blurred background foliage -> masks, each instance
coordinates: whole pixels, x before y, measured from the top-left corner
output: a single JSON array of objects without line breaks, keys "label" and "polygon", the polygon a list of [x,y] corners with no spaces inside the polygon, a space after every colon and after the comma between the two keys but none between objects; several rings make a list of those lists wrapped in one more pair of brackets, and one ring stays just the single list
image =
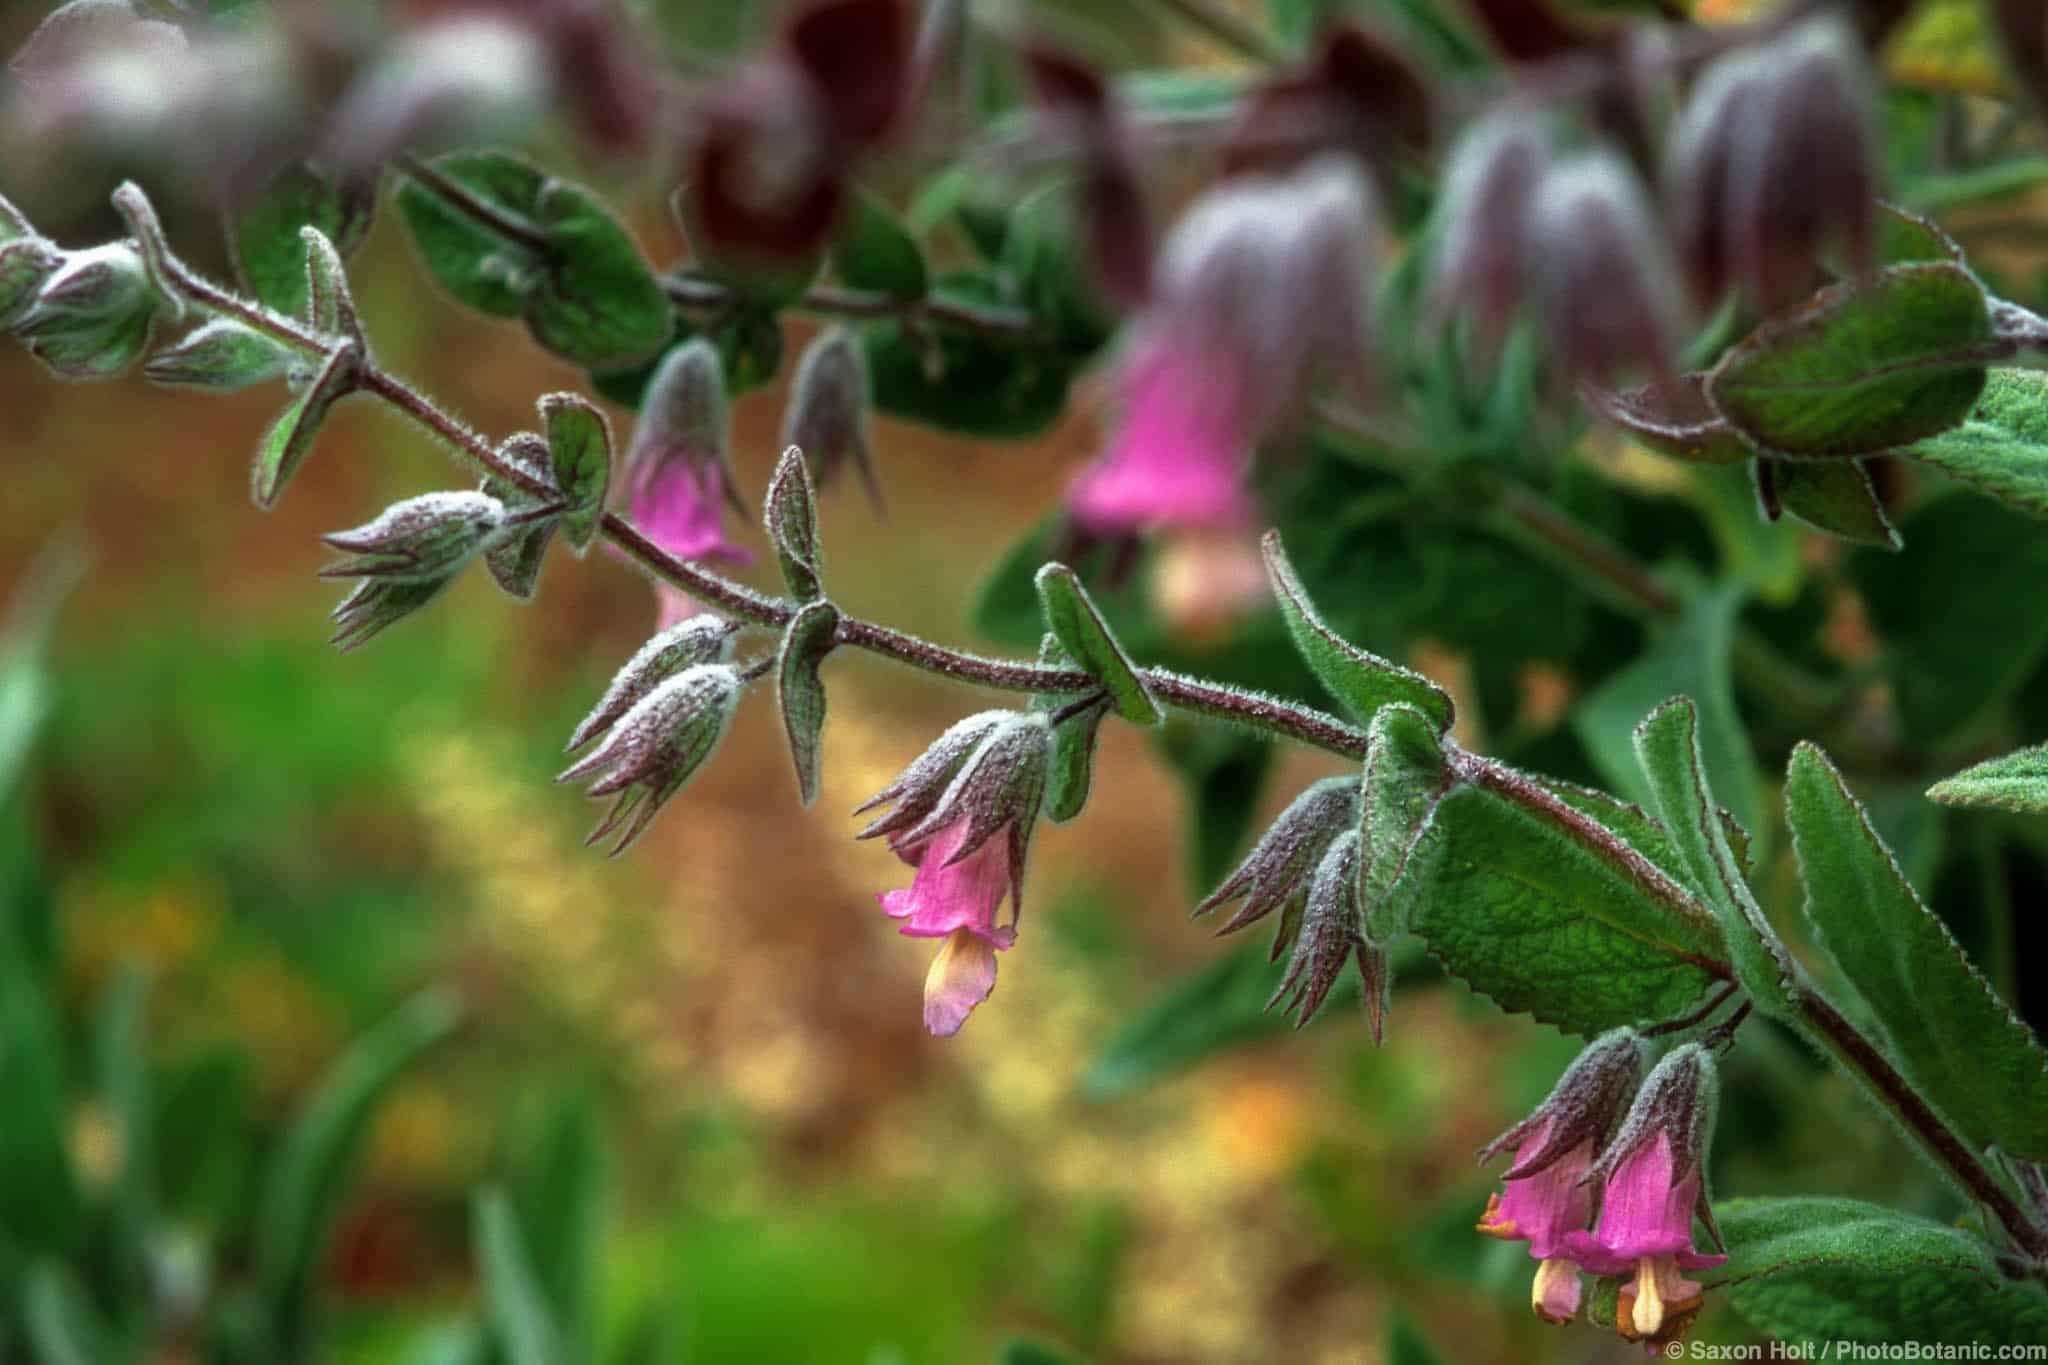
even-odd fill
[{"label": "blurred background foliage", "polygon": [[[836,660],[823,801],[799,818],[772,714],[749,707],[719,760],[628,860],[609,864],[579,847],[591,812],[551,783],[562,737],[654,620],[646,585],[604,556],[554,565],[534,607],[512,612],[476,578],[416,626],[342,659],[328,649],[317,537],[440,474],[438,451],[375,411],[342,409],[281,512],[246,513],[244,458],[274,396],[206,402],[133,384],[69,390],[12,347],[0,353],[8,452],[0,572],[12,603],[0,671],[0,1360],[45,1362],[836,1362],[1622,1360],[1625,1346],[1530,1319],[1523,1249],[1471,1234],[1489,1184],[1469,1154],[1543,1094],[1576,1047],[1406,963],[1385,1050],[1344,1010],[1297,1040],[1259,1010],[1274,980],[1262,945],[1215,945],[1183,915],[1251,828],[1329,764],[1178,726],[1158,748],[1112,727],[1088,818],[1042,837],[1027,929],[994,997],[956,1041],[935,1043],[918,1026],[923,949],[895,937],[871,900],[903,871],[836,821],[976,699],[864,657]],[[1643,692],[1695,691],[1730,734],[1725,761],[1773,773],[1798,730],[1730,684],[1728,619],[1814,669],[1920,668],[1996,645],[2000,664],[1952,681],[1980,703],[1885,743],[1851,714],[1831,737],[1912,873],[2007,992],[2038,937],[2045,837],[2017,820],[1924,803],[1925,773],[2048,731],[2039,532],[1994,504],[1921,490],[1898,559],[1762,524],[1728,470],[1680,470],[1596,436],[1587,461],[1554,458],[1579,435],[1545,428],[1526,363],[1471,389],[1451,356],[1403,354],[1404,388],[1451,442],[1433,479],[1399,484],[1325,445],[1278,463],[1266,491],[1316,597],[1346,634],[1452,685],[1473,744],[1556,776],[1601,783]],[[1089,381],[1044,437],[1000,445],[885,419],[877,426],[887,517],[842,492],[823,509],[840,592],[854,609],[945,640],[1035,647],[1034,521],[1098,440]],[[1887,1129],[1788,1039],[1754,1026],[1731,1062],[1715,1185],[1747,1194],[1845,1192],[1942,1214],[1950,1206]],[[1905,202],[1942,212],[2002,293],[2041,306],[2037,151],[1958,169],[1941,153],[1957,97],[1996,79],[1965,5],[1930,4],[1894,53],[1893,180]],[[525,422],[535,393],[583,381],[522,336],[428,293],[389,212],[352,268],[382,358],[492,432]],[[1735,590],[1701,596],[1679,628],[1655,631],[1454,510],[1473,468],[1507,469],[1651,563],[1688,562]],[[1107,601],[1140,657],[1313,697],[1271,614],[1192,616],[1175,586],[1189,550],[1163,548]],[[1209,70],[1208,49],[1170,50],[1149,17],[1125,32],[1078,0],[1050,20],[1094,52]],[[651,3],[681,46],[744,47],[753,6]],[[783,391],[771,384],[737,405],[736,464],[750,493],[766,478]],[[1450,63],[1474,58],[1427,0],[1360,4]],[[681,250],[655,195],[622,198],[657,262]],[[37,221],[74,240],[106,227],[82,208],[68,225],[25,196]],[[1274,3],[1291,34],[1335,4]],[[1710,1310],[1705,1336],[1743,1340],[1739,1319]]]}]

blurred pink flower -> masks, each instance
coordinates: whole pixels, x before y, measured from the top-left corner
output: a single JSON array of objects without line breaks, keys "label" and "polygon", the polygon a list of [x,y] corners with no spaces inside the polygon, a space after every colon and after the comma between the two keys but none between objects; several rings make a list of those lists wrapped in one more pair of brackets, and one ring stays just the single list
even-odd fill
[{"label": "blurred pink flower", "polygon": [[1155,334],[1138,340],[1117,375],[1124,407],[1117,433],[1105,454],[1082,471],[1069,491],[1068,504],[1074,517],[1090,531],[1107,532],[1153,526],[1235,528],[1249,524],[1254,509],[1241,481],[1253,440],[1243,374],[1220,353],[1171,335]]},{"label": "blurred pink flower", "polygon": [[[741,567],[753,563],[752,553],[728,539],[724,527],[724,475],[716,460],[700,461],[681,451],[646,459],[634,474],[629,492],[629,517],[637,528],[669,554],[686,561],[713,561]],[[666,629],[700,610],[692,599],[672,585],[656,580],[655,587],[660,610],[658,629]]]},{"label": "blurred pink flower", "polygon": [[919,845],[897,851],[916,867],[911,887],[879,893],[877,899],[889,915],[904,921],[899,931],[906,936],[944,939],[927,973],[923,1016],[928,1031],[941,1038],[956,1033],[972,1010],[992,993],[996,974],[996,951],[1010,948],[1016,939],[1014,925],[998,926],[996,920],[1003,899],[1012,890],[1011,841],[1001,829],[964,857],[959,855],[973,821],[964,816]]}]

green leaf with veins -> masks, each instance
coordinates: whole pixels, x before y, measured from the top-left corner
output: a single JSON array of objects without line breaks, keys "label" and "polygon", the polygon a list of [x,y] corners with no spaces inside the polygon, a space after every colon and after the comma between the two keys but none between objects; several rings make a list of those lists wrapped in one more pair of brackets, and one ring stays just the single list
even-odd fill
[{"label": "green leaf with veins", "polygon": [[1462,786],[1440,799],[1393,893],[1413,930],[1445,968],[1504,1008],[1588,1037],[1613,1027],[1677,1016],[1698,1003],[1726,970],[1718,933],[1706,910],[1640,852],[1639,869],[1626,870],[1590,847],[1584,831],[1558,812],[1572,806],[1529,781],[1532,798],[1519,800],[1478,786]]},{"label": "green leaf with veins", "polygon": [[2009,1155],[2033,1161],[2048,1160],[2048,1052],[1967,958],[1944,924],[1922,903],[1840,774],[1818,748],[1802,743],[1789,764],[1785,793],[1786,811],[1805,886],[1805,910],[1819,940],[1871,1011],[1908,1079],[1977,1150],[1996,1145]]},{"label": "green leaf with veins", "polygon": [[1871,281],[1827,287],[1796,314],[1767,323],[1728,351],[1707,378],[1706,393],[1716,411],[1760,449],[1793,457],[1817,458],[1881,453],[1944,431],[1964,420],[1986,382],[1981,348],[1993,338],[1985,294],[1967,270],[1949,262],[1890,267]]}]

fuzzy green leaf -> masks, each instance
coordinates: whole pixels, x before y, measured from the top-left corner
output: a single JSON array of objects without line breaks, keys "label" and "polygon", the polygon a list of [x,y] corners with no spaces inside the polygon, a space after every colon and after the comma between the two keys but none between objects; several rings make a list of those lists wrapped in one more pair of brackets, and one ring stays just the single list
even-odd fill
[{"label": "fuzzy green leaf", "polygon": [[259,446],[252,476],[252,497],[259,509],[270,510],[309,453],[320,427],[332,405],[355,387],[362,361],[361,351],[353,342],[343,341],[330,352],[310,384],[290,403],[268,431]]},{"label": "fuzzy green leaf", "polygon": [[509,1365],[560,1365],[564,1358],[561,1332],[537,1276],[510,1201],[501,1189],[479,1191],[472,1206],[472,1237],[480,1267],[486,1313],[492,1332]]},{"label": "fuzzy green leaf", "polygon": [[1993,335],[1983,291],[1967,271],[1952,262],[1891,266],[1869,283],[1851,282],[1823,289],[1801,312],[1761,327],[1726,353],[1707,380],[1707,394],[1717,411],[1761,449],[1805,457],[1854,456],[1878,453],[1937,434],[1963,420],[1985,384],[1984,361],[1974,355]]},{"label": "fuzzy green leaf", "polygon": [[300,231],[315,227],[344,258],[354,250],[368,232],[374,207],[374,195],[345,190],[301,163],[285,168],[241,215],[231,228],[232,245],[240,275],[260,302],[289,317],[308,317],[309,291],[306,248]]},{"label": "fuzzy green leaf", "polygon": [[301,1109],[267,1170],[254,1247],[256,1276],[279,1354],[287,1359],[304,1353],[317,1274],[350,1169],[375,1108],[406,1068],[454,1029],[460,1012],[451,998],[438,992],[420,995],[356,1040],[335,1061]]},{"label": "fuzzy green leaf", "polygon": [[835,645],[840,612],[828,602],[814,599],[799,610],[784,633],[777,665],[778,698],[793,761],[795,765],[801,804],[808,807],[816,800],[822,731],[826,716],[826,694],[819,677],[819,666]]},{"label": "fuzzy green leaf", "polygon": [[1346,642],[1322,620],[1290,563],[1277,531],[1269,531],[1261,542],[1266,566],[1287,626],[1307,664],[1332,695],[1362,720],[1370,720],[1380,707],[1392,704],[1408,704],[1428,716],[1438,733],[1446,732],[1454,719],[1454,706],[1450,695],[1427,678]]},{"label": "fuzzy green leaf", "polygon": [[1776,494],[1784,510],[1809,525],[1849,541],[1895,551],[1902,548],[1903,542],[1891,523],[1863,461],[1813,461],[1767,460],[1773,471]]},{"label": "fuzzy green leaf", "polygon": [[143,375],[153,383],[219,392],[235,391],[284,376],[295,356],[272,338],[231,320],[217,318],[198,327],[175,344],[158,351],[144,363]]},{"label": "fuzzy green leaf", "polygon": [[559,521],[566,545],[579,556],[586,550],[596,534],[603,515],[611,467],[611,436],[607,420],[595,405],[575,394],[561,393],[543,396],[539,405],[549,451],[553,481],[567,503]]},{"label": "fuzzy green leaf", "polygon": [[[1063,823],[1082,813],[1092,784],[1093,757],[1106,705],[1097,704],[1080,710],[1053,727],[1047,777],[1046,814],[1054,823]],[[1071,668],[1075,663],[1053,634],[1043,636],[1038,661],[1048,667]],[[1085,694],[1038,693],[1031,703],[1037,709],[1055,712],[1082,699]]]},{"label": "fuzzy green leaf", "polygon": [[1794,966],[1753,896],[1727,832],[1705,767],[1699,713],[1688,698],[1671,699],[1652,712],[1634,732],[1634,748],[1649,791],[1650,805],[1670,839],[1690,885],[1699,888],[1718,915],[1738,979],[1756,1006],[1769,1015],[1786,1013],[1786,987],[1794,978]]},{"label": "fuzzy green leaf", "polygon": [[1380,945],[1391,941],[1406,928],[1393,917],[1398,903],[1391,895],[1412,851],[1440,801],[1453,785],[1454,777],[1446,764],[1435,719],[1403,702],[1384,706],[1372,716],[1363,771],[1360,806],[1359,898],[1367,939]]},{"label": "fuzzy green leaf", "polygon": [[820,548],[816,501],[807,461],[798,447],[790,446],[781,455],[763,500],[764,527],[776,554],[786,586],[800,601],[822,597]]},{"label": "fuzzy green leaf", "polygon": [[1924,906],[1837,770],[1819,749],[1802,743],[1789,764],[1785,796],[1787,816],[1806,888],[1805,909],[1818,937],[1883,1029],[1907,1077],[1977,1149],[1995,1145],[2014,1157],[2048,1161],[2048,1052],[1973,966],[1942,922]]},{"label": "fuzzy green leaf", "polygon": [[417,180],[406,179],[396,200],[430,274],[461,301],[494,316],[524,317],[538,342],[576,364],[599,369],[618,369],[655,353],[667,340],[675,323],[670,303],[630,236],[594,195],[501,152],[465,152],[435,159],[433,169],[513,231],[500,231],[477,213],[467,212]]},{"label": "fuzzy green leaf", "polygon": [[341,254],[332,241],[315,227],[301,229],[308,278],[306,320],[313,329],[325,336],[346,336],[364,345],[364,336]]},{"label": "fuzzy green leaf", "polygon": [[0,244],[0,327],[12,327],[32,307],[43,284],[63,260],[56,247],[42,239],[29,237]]},{"label": "fuzzy green leaf", "polygon": [[852,288],[876,292],[900,299],[921,299],[929,287],[929,276],[921,247],[884,203],[866,191],[855,192],[846,223],[830,252],[831,264],[840,282]]},{"label": "fuzzy green leaf", "polygon": [[1100,683],[1121,717],[1143,727],[1158,724],[1164,715],[1071,568],[1055,563],[1042,566],[1035,579],[1046,624],[1078,666]]},{"label": "fuzzy green leaf", "polygon": [[2005,1345],[2048,1338],[2048,1295],[2037,1285],[2005,1278],[1986,1244],[1960,1229],[1856,1200],[1837,1198],[1737,1199],[1720,1205],[1715,1214],[1730,1251],[1729,1263],[1707,1279],[1711,1298],[1719,1293],[1758,1330],[1789,1345],[1819,1349],[1830,1343],[1919,1343]]},{"label": "fuzzy green leaf", "polygon": [[1439,800],[1394,892],[1411,928],[1446,969],[1504,1008],[1588,1037],[1609,1028],[1675,1016],[1699,1001],[1726,968],[1717,961],[1723,950],[1710,914],[1639,852],[1629,872],[1590,848],[1590,838],[1607,832],[1528,779],[1516,779],[1514,794],[1479,786],[1460,786]]},{"label": "fuzzy green leaf", "polygon": [[1755,451],[1719,414],[1706,397],[1704,372],[1684,375],[1675,386],[1649,385],[1629,390],[1615,391],[1588,385],[1580,390],[1596,413],[1648,449],[1680,462],[1709,465],[1742,464],[1754,457]]},{"label": "fuzzy green leaf", "polygon": [[2048,517],[2048,375],[2028,370],[1996,369],[1989,374],[1982,394],[1962,425],[1918,443],[1908,453],[2009,506],[2037,517]]},{"label": "fuzzy green leaf", "polygon": [[2030,814],[2048,813],[2048,744],[2034,746],[1979,763],[1932,786],[1927,793],[1929,798],[1950,806],[1986,806]]}]

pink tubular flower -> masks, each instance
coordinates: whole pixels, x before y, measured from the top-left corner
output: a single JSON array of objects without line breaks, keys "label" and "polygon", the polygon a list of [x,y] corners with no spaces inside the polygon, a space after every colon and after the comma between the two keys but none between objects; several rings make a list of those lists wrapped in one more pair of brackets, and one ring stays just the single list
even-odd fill
[{"label": "pink tubular flower", "polygon": [[1115,375],[1122,412],[1106,454],[1079,475],[1068,496],[1075,521],[1096,534],[1158,528],[1243,527],[1253,516],[1243,477],[1257,445],[1299,414],[1315,383],[1329,378],[1355,394],[1368,388],[1367,280],[1373,248],[1372,195],[1354,168],[1325,160],[1288,175],[1239,177],[1204,196],[1180,220],[1155,260],[1144,309]]},{"label": "pink tubular flower", "polygon": [[[670,555],[686,561],[708,560],[744,567],[753,556],[727,538],[722,517],[730,495],[726,462],[727,422],[722,364],[715,348],[699,337],[669,352],[649,382],[624,465],[629,517],[638,529]],[[658,629],[665,629],[698,610],[688,597],[668,584],[655,584],[662,614]]]},{"label": "pink tubular flower", "polygon": [[1631,1030],[1621,1029],[1602,1036],[1584,1049],[1536,1111],[1480,1151],[1482,1161],[1512,1147],[1515,1158],[1504,1176],[1502,1193],[1490,1197],[1476,1230],[1499,1239],[1528,1241],[1530,1256],[1539,1262],[1531,1293],[1532,1310],[1547,1321],[1563,1324],[1577,1315],[1581,1302],[1580,1270],[1583,1259],[1572,1240],[1582,1236],[1592,1210],[1592,1191],[1586,1179],[1641,1074],[1642,1042]]},{"label": "pink tubular flower", "polygon": [[954,861],[967,837],[969,820],[963,817],[917,848],[900,851],[917,867],[911,887],[878,893],[877,899],[889,915],[904,921],[899,932],[906,936],[944,939],[925,979],[924,1022],[930,1032],[943,1038],[957,1032],[971,1011],[992,993],[996,975],[996,951],[1009,949],[1015,942],[1015,925],[996,925],[1000,907],[1011,886],[1008,839],[993,837],[963,858]]},{"label": "pink tubular flower", "polygon": [[[943,1037],[956,1033],[972,1010],[993,992],[997,952],[1013,946],[1030,835],[1043,807],[1051,732],[1046,712],[990,711],[966,718],[950,728],[892,783],[860,809],[893,802],[894,810],[871,823],[858,837],[887,837],[893,849],[916,869],[910,888],[879,893],[878,900],[907,936],[943,939],[928,974],[924,994],[924,1022],[931,1033]],[[1009,924],[998,925],[997,918],[1006,894],[1013,905]]]},{"label": "pink tubular flower", "polygon": [[1250,523],[1253,508],[1241,480],[1252,442],[1247,397],[1239,367],[1196,341],[1159,333],[1137,341],[1118,375],[1123,404],[1122,421],[1109,451],[1079,475],[1067,497],[1072,513],[1087,529],[1106,532],[1155,525],[1235,529]]},{"label": "pink tubular flower", "polygon": [[1723,1265],[1726,1255],[1698,1253],[1691,1229],[1696,1215],[1706,1216],[1701,1165],[1712,1107],[1713,1065],[1710,1052],[1694,1043],[1674,1051],[1650,1074],[1616,1140],[1588,1176],[1603,1180],[1599,1220],[1592,1232],[1575,1232],[1566,1238],[1566,1250],[1594,1274],[1632,1277],[1619,1290],[1616,1330],[1627,1340],[1672,1341],[1687,1328],[1703,1302],[1703,1287],[1679,1272]]},{"label": "pink tubular flower", "polygon": [[[1532,1176],[1504,1179],[1502,1193],[1490,1197],[1476,1230],[1502,1240],[1524,1240],[1530,1244],[1530,1255],[1540,1262],[1532,1291],[1532,1309],[1547,1321],[1563,1324],[1577,1315],[1581,1299],[1579,1264],[1563,1250],[1569,1233],[1582,1232],[1592,1210],[1592,1192],[1582,1181],[1594,1158],[1594,1141],[1587,1137]],[[1547,1117],[1516,1149],[1516,1169],[1544,1154],[1555,1124]]]}]

